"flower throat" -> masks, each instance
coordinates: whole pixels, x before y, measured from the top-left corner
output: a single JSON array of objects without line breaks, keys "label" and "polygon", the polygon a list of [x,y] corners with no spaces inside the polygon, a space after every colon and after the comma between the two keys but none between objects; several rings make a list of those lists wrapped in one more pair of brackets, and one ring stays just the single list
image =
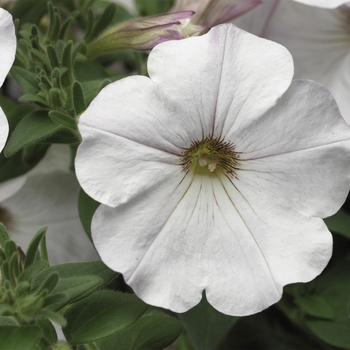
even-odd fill
[{"label": "flower throat", "polygon": [[239,155],[234,150],[234,146],[232,143],[223,141],[218,138],[206,138],[201,141],[192,142],[191,146],[182,154],[182,160],[181,164],[185,172],[198,167],[207,169],[211,174],[217,170],[220,170],[227,175],[235,175],[235,171],[237,168]]}]

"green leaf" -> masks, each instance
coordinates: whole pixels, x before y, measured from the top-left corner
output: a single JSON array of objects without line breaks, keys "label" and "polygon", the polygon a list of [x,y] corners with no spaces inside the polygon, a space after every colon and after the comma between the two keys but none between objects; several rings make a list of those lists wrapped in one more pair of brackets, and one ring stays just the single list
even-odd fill
[{"label": "green leaf", "polygon": [[68,341],[73,344],[77,344],[88,343],[102,339],[125,329],[130,326],[140,318],[147,310],[149,306],[133,295],[109,291],[97,292],[82,300],[74,304],[66,311],[64,315],[67,320],[67,327],[63,331]]},{"label": "green leaf", "polygon": [[87,234],[90,238],[91,240],[91,225],[92,217],[94,213],[100,204],[100,203],[89,197],[82,189],[79,194],[78,201],[78,206],[79,216],[84,229]]},{"label": "green leaf", "polygon": [[4,225],[0,222],[0,248],[1,246],[4,250],[5,248],[5,243],[10,240],[10,238],[6,229]]},{"label": "green leaf", "polygon": [[0,326],[1,349],[12,350],[32,350],[35,346],[40,340],[41,336],[41,332],[39,328],[35,326]]},{"label": "green leaf", "polygon": [[312,316],[324,319],[332,320],[334,317],[334,311],[322,296],[316,295],[305,295],[307,296],[295,298],[295,302],[300,308],[302,310],[309,315]]},{"label": "green leaf", "polygon": [[39,260],[38,257],[38,249],[40,244],[46,233],[48,227],[44,227],[38,231],[29,244],[29,245],[26,252],[25,267],[26,268],[31,265],[34,261]]},{"label": "green leaf", "polygon": [[336,323],[327,321],[317,320],[309,320],[305,321],[308,328],[322,340],[330,345],[344,349],[350,349],[350,323]]},{"label": "green leaf", "polygon": [[11,76],[16,82],[19,86],[21,90],[24,94],[28,94],[35,95],[40,89],[38,83],[36,79],[36,74],[33,73],[25,69],[15,66],[13,66],[11,70]]},{"label": "green leaf", "polygon": [[77,129],[77,123],[75,119],[68,115],[58,111],[54,110],[53,110],[49,112],[49,116],[51,119],[51,120],[60,125],[73,130],[76,131]]},{"label": "green leaf", "polygon": [[14,130],[5,148],[4,152],[6,157],[10,157],[11,156],[27,145],[29,145],[43,140],[54,134],[63,127],[52,121],[48,116],[47,112],[38,110],[28,114],[20,121]]},{"label": "green leaf", "polygon": [[153,349],[163,349],[173,343],[180,335],[183,329],[181,322],[174,317],[156,308],[150,307],[136,322],[126,329],[98,342],[96,346],[100,349],[119,349],[130,350]]},{"label": "green leaf", "polygon": [[57,341],[57,335],[54,327],[51,322],[48,319],[43,318],[35,320],[35,325],[41,330],[43,337],[46,341],[47,342],[46,347],[46,349],[49,349],[49,345],[51,344],[55,344]]},{"label": "green leaf", "polygon": [[198,350],[213,349],[217,348],[220,343],[239,318],[225,315],[214,309],[207,301],[204,292],[203,297],[200,303],[190,310],[184,313],[178,314],[179,318],[183,323],[187,332],[193,343]]},{"label": "green leaf", "polygon": [[3,326],[18,326],[18,324],[16,322],[12,317],[8,316],[0,316],[0,327]]},{"label": "green leaf", "polygon": [[350,239],[350,215],[345,212],[344,210],[339,210],[336,214],[330,217],[329,217],[324,220],[329,230],[335,233],[337,233],[349,239]]},{"label": "green leaf", "polygon": [[73,103],[75,114],[76,115],[78,116],[83,113],[86,109],[86,105],[83,92],[82,87],[80,83],[76,81],[73,85],[72,92]]}]

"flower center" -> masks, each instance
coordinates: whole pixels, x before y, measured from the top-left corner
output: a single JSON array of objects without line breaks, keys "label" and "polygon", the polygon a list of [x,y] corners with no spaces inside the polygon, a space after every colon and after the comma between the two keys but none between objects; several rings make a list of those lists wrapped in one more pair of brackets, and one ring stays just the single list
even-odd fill
[{"label": "flower center", "polygon": [[0,205],[0,222],[4,224],[7,227],[11,226],[12,222],[12,217],[9,211],[5,208]]},{"label": "flower center", "polygon": [[234,145],[229,142],[225,142],[217,138],[207,138],[201,141],[192,142],[191,146],[182,154],[182,160],[181,164],[185,172],[187,172],[191,169],[200,168],[205,168],[211,173],[219,170],[228,175],[235,175],[235,170],[237,169],[239,156],[234,150]]}]

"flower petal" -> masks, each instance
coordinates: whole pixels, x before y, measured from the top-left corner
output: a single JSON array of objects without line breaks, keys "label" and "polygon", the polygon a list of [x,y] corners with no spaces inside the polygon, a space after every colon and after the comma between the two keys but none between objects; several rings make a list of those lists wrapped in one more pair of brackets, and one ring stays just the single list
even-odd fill
[{"label": "flower petal", "polygon": [[77,207],[77,201],[80,188],[73,174],[57,171],[50,174],[38,174],[28,177],[27,181],[21,189],[11,197],[1,203],[1,206],[7,209],[12,216],[13,222],[8,228],[10,235],[14,241],[24,249],[26,249],[30,241],[36,232],[44,226],[48,226],[47,237],[46,236],[49,258],[52,264],[93,260],[97,257],[95,250],[84,231],[80,222]]},{"label": "flower petal", "polygon": [[270,22],[265,33],[265,37],[280,43],[288,48],[292,53],[295,63],[295,78],[310,79],[318,82],[330,90],[338,103],[342,114],[348,123],[350,123],[350,100],[348,97],[348,93],[350,86],[350,73],[348,68],[350,64],[349,39],[348,25],[349,20],[347,12],[340,9],[324,9],[307,6],[291,1],[281,1]]},{"label": "flower petal", "polygon": [[9,127],[7,119],[3,111],[0,106],[0,152],[1,152],[5,145],[8,135],[9,131]]},{"label": "flower petal", "polygon": [[0,202],[2,202],[13,195],[20,190],[20,189],[24,184],[27,178],[24,174],[24,176],[20,176],[0,183]]},{"label": "flower petal", "polygon": [[249,127],[234,131],[231,136],[233,140],[237,140],[238,150],[241,154],[242,171],[237,172],[238,179],[249,177],[251,181],[264,183],[264,196],[271,197],[272,202],[275,197],[287,198],[294,210],[314,216],[325,217],[334,214],[344,202],[350,186],[350,129],[339,113],[336,103],[328,91],[316,83],[308,81],[294,81],[289,89],[274,108]]},{"label": "flower petal", "polygon": [[[220,136],[235,123],[239,126],[258,117],[275,104],[276,100],[283,94],[290,84],[293,74],[292,58],[286,49],[272,42],[260,39],[239,29],[230,23],[214,27],[205,35],[176,42],[172,41],[156,46],[149,55],[148,69],[151,79],[158,84],[169,101],[176,99],[182,110],[180,114],[189,116],[193,119],[197,118],[204,137],[215,130],[215,136]],[[225,118],[230,113],[230,119]]]},{"label": "flower petal", "polygon": [[16,41],[15,30],[11,15],[4,9],[0,8],[0,33],[1,53],[0,76],[0,85],[1,87],[13,63],[15,57],[16,45]]},{"label": "flower petal", "polygon": [[348,0],[294,0],[294,1],[307,5],[325,8],[335,8],[339,6],[348,2]]}]

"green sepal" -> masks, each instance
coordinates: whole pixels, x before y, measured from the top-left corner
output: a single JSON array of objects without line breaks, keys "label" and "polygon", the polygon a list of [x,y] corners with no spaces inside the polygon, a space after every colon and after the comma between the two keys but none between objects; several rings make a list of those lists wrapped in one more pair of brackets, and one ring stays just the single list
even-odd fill
[{"label": "green sepal", "polygon": [[95,293],[84,299],[74,304],[66,311],[64,315],[67,321],[67,327],[63,329],[64,335],[71,344],[82,344],[100,340],[117,332],[125,329],[130,326],[140,318],[147,310],[149,306],[143,302],[134,295],[127,294],[109,291],[101,291]]},{"label": "green sepal", "polygon": [[59,111],[53,110],[49,112],[49,116],[51,120],[60,125],[73,130],[76,131],[77,131],[77,124],[76,120],[72,117]]},{"label": "green sepal", "polygon": [[73,105],[76,117],[83,113],[86,109],[86,105],[85,101],[82,87],[80,83],[76,81],[73,85],[72,91]]},{"label": "green sepal", "polygon": [[42,335],[40,329],[35,326],[0,326],[0,330],[1,348],[8,350],[32,350],[39,341]]},{"label": "green sepal", "polygon": [[[64,75],[63,80],[67,80],[65,85],[68,85],[66,86],[73,84],[74,79],[73,75],[72,50],[73,43],[74,42],[70,41],[65,45],[62,56],[62,66],[67,68],[67,72],[65,76]],[[68,76],[67,77],[67,78],[64,77]]]},{"label": "green sepal", "polygon": [[42,292],[46,290],[48,292],[47,294],[51,293],[58,283],[59,279],[59,274],[56,272],[52,271],[47,277],[44,281],[34,292],[35,295],[41,295]]},{"label": "green sepal", "polygon": [[9,139],[9,140],[4,150],[5,157],[10,157],[23,148],[28,145],[34,144],[47,138],[53,135],[63,127],[56,123],[51,120],[48,116],[47,112],[39,110],[32,112],[27,115],[18,123]]},{"label": "green sepal", "polygon": [[65,21],[62,25],[60,29],[59,35],[59,39],[61,39],[63,40],[72,21],[79,15],[79,11],[77,10],[73,12],[72,12],[68,18]]},{"label": "green sepal", "polygon": [[24,94],[18,99],[20,103],[21,102],[26,102],[38,104],[40,106],[45,106],[47,105],[47,101],[44,98],[37,94],[38,95],[28,94]]},{"label": "green sepal", "polygon": [[38,231],[32,239],[27,249],[26,253],[25,266],[24,264],[25,269],[37,260],[43,260],[40,257],[39,247],[41,243],[41,240],[44,239],[47,230],[47,226]]},{"label": "green sepal", "polygon": [[15,294],[17,298],[19,298],[25,294],[29,292],[30,288],[30,283],[27,281],[22,281],[17,284],[15,288]]},{"label": "green sepal", "polygon": [[31,72],[26,69],[20,68],[22,67],[13,66],[10,72],[11,76],[16,82],[24,94],[31,94],[35,95],[40,89],[38,83],[36,79],[36,74],[35,74]]},{"label": "green sepal", "polygon": [[52,103],[53,107],[58,108],[62,107],[63,103],[62,92],[61,90],[56,88],[53,88],[49,91],[50,101]]}]

